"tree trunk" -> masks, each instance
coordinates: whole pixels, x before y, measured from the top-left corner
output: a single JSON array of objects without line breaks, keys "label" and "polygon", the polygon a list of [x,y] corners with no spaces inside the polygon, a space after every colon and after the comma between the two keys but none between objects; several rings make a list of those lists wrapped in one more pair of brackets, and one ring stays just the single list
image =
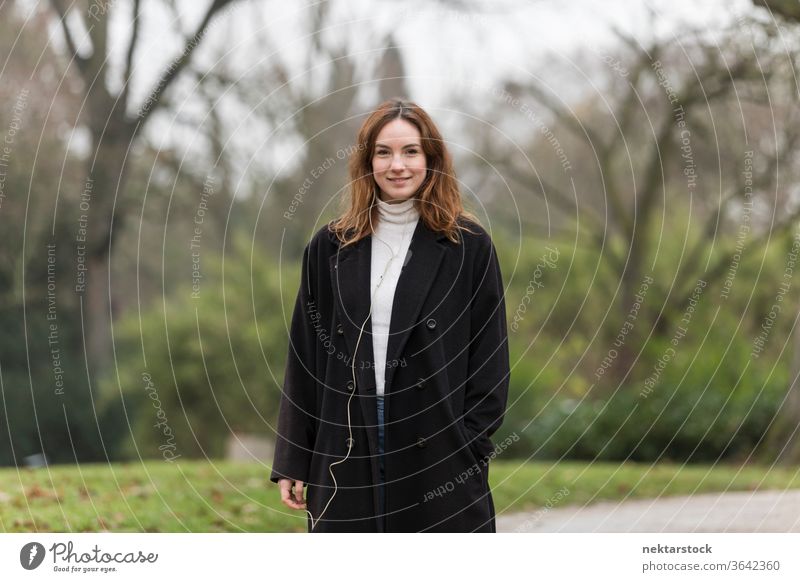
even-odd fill
[{"label": "tree trunk", "polygon": [[121,228],[124,215],[122,197],[126,180],[125,162],[129,143],[133,136],[129,128],[108,124],[103,134],[93,136],[98,151],[93,165],[90,157],[87,184],[84,189],[84,198],[88,190],[90,194],[87,237],[87,273],[85,291],[83,298],[84,331],[89,370],[95,388],[99,379],[110,370],[113,361],[111,325],[111,318],[113,303],[113,288],[109,280],[109,265],[112,237],[115,229]]},{"label": "tree trunk", "polygon": [[637,354],[640,348],[638,341],[642,336],[639,332],[640,328],[646,329],[651,322],[645,321],[644,315],[646,311],[640,308],[638,318],[633,323],[634,327],[624,337],[624,343],[618,346],[615,344],[618,334],[627,320],[642,282],[642,268],[646,239],[642,234],[643,226],[640,226],[630,240],[629,245],[631,249],[624,271],[620,275],[622,279],[619,295],[617,299],[617,316],[609,328],[612,334],[607,337],[607,347],[603,354],[609,353],[611,349],[616,350],[616,355],[595,394],[603,398],[609,398],[621,387],[629,386],[634,379],[629,374],[636,363]]}]

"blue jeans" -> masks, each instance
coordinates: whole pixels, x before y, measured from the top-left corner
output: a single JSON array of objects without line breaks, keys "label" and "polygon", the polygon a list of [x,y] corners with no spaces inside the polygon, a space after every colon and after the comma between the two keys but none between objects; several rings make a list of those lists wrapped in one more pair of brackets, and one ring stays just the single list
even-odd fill
[{"label": "blue jeans", "polygon": [[378,444],[379,464],[379,477],[380,481],[378,485],[379,509],[378,513],[381,526],[378,531],[385,531],[383,525],[385,518],[385,481],[384,458],[385,447],[384,446],[385,433],[384,424],[384,398],[381,394],[376,397],[377,403]]}]

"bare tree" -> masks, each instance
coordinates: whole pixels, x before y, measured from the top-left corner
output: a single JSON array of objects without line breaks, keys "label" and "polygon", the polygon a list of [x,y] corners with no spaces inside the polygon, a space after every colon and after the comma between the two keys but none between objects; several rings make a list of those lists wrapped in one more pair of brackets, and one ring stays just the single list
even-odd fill
[{"label": "bare tree", "polygon": [[[91,185],[91,204],[86,245],[87,269],[88,273],[85,294],[81,300],[85,321],[85,338],[92,375],[96,376],[108,367],[111,357],[111,340],[110,321],[112,306],[109,280],[111,247],[114,230],[122,227],[126,217],[126,208],[119,203],[126,186],[129,151],[155,112],[164,106],[166,94],[187,67],[212,22],[233,0],[212,0],[197,25],[184,41],[181,53],[163,69],[144,103],[137,108],[129,96],[135,70],[134,61],[140,43],[142,20],[140,0],[130,0],[131,33],[125,52],[122,89],[115,93],[110,90],[106,79],[109,72],[109,24],[113,14],[123,7],[111,0],[95,0],[78,4],[62,0],[49,0],[60,28],[70,64],[82,81],[86,105],[84,109],[91,138],[91,151],[86,169],[87,183]],[[88,55],[78,50],[88,41],[91,47]],[[86,38],[80,38],[81,31],[86,31]]]},{"label": "bare tree", "polygon": [[[603,327],[614,334],[632,305],[655,252],[653,232],[658,228],[670,204],[682,208],[674,193],[687,194],[687,182],[695,179],[700,167],[716,167],[717,161],[700,144],[709,144],[714,130],[722,133],[721,149],[742,144],[730,127],[712,127],[707,120],[710,112],[728,112],[722,117],[747,120],[755,125],[769,108],[782,119],[771,152],[760,146],[754,168],[753,195],[776,207],[778,219],[771,225],[761,225],[748,244],[748,257],[755,257],[768,240],[790,230],[800,215],[786,188],[786,162],[795,157],[800,133],[797,111],[791,105],[791,95],[784,91],[785,103],[778,103],[764,90],[791,76],[791,65],[778,50],[752,46],[742,40],[742,23],[737,23],[716,42],[708,42],[701,31],[684,31],[679,48],[673,39],[655,39],[645,46],[623,32],[616,32],[626,52],[615,61],[624,74],[607,73],[617,81],[606,95],[607,107],[596,98],[569,104],[540,84],[506,84],[507,93],[524,101],[528,99],[549,115],[556,132],[584,145],[578,155],[596,165],[590,173],[583,170],[586,183],[581,191],[600,193],[594,199],[580,201],[581,231],[605,250],[600,275],[611,296],[613,283],[618,281],[620,290],[616,318]],[[739,171],[726,173],[720,170],[721,190],[712,183],[694,190],[701,213],[702,236],[685,254],[670,291],[664,287],[664,304],[661,312],[641,312],[634,332],[620,348],[610,373],[603,377],[606,389],[614,389],[630,376],[644,338],[637,334],[654,330],[658,334],[675,325],[689,303],[698,278],[711,285],[724,279],[738,250],[731,245],[711,256],[707,242],[725,232],[727,217],[740,215],[744,197]],[[532,175],[529,167],[522,167],[511,151],[495,150],[492,161],[520,194],[546,199],[551,206],[573,218],[576,212],[574,192],[556,176]],[[724,151],[725,160],[741,160],[742,151]],[[686,151],[687,129],[695,146]],[[780,165],[782,182],[778,186],[776,168]],[[691,59],[692,67],[685,63],[686,53]],[[537,136],[535,143],[547,147]]]}]

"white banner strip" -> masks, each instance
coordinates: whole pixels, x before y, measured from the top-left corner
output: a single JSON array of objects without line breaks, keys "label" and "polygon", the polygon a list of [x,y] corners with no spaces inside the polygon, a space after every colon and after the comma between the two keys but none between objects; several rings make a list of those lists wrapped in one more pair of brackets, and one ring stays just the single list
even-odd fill
[{"label": "white banner strip", "polygon": [[192,579],[257,580],[309,580],[336,579],[410,582],[441,579],[490,580],[504,574],[527,580],[673,580],[800,581],[798,553],[800,534],[743,533],[679,534],[598,533],[576,534],[319,534],[171,534],[81,533],[77,534],[5,534],[0,537],[0,571],[3,580],[55,580],[88,578],[108,581]]}]

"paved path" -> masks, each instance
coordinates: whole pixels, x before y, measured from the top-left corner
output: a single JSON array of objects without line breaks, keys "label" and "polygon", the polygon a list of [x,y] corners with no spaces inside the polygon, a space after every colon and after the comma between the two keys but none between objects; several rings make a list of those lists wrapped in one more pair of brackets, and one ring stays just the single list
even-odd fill
[{"label": "paved path", "polygon": [[545,509],[525,513],[501,514],[497,516],[497,532],[747,532],[800,532],[800,490],[718,493],[618,502],[602,502],[586,506]]}]

